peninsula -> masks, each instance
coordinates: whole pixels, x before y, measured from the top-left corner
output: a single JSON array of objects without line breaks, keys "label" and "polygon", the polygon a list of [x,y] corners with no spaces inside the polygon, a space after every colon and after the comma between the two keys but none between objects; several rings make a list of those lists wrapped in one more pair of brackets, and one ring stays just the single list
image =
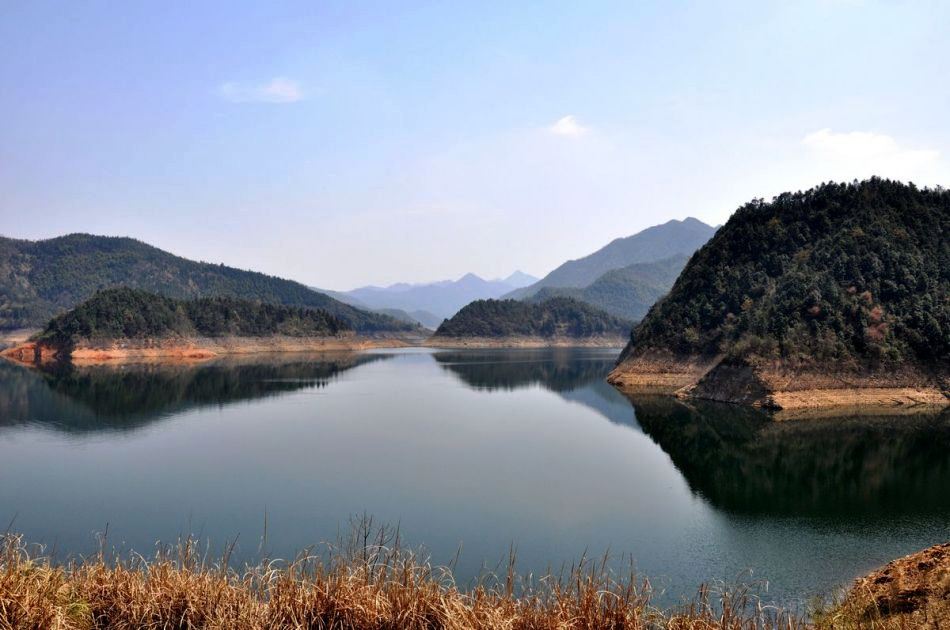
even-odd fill
[{"label": "peninsula", "polygon": [[228,297],[179,300],[132,288],[116,288],[97,292],[93,297],[67,312],[52,319],[42,331],[23,343],[3,351],[2,356],[24,363],[44,363],[55,361],[91,362],[156,358],[175,359],[206,359],[225,354],[267,352],[317,351],[408,345],[410,335],[391,333],[359,333],[343,319],[324,310],[272,304]]},{"label": "peninsula", "polygon": [[668,295],[654,306],[634,331],[608,381],[627,393],[654,392],[780,409],[822,408],[840,406],[947,406],[950,369],[950,193],[876,178],[849,184],[825,184],[805,192],[785,193],[768,202],[756,200],[740,208],[712,239],[691,258]]}]

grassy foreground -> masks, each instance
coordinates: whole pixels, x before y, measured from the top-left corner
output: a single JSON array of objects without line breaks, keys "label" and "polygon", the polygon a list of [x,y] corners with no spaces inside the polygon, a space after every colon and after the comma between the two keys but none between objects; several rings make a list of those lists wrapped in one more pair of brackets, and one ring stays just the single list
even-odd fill
[{"label": "grassy foreground", "polygon": [[[745,589],[717,592],[702,588],[693,601],[665,611],[651,605],[649,582],[615,578],[601,562],[584,561],[560,575],[551,575],[532,581],[530,588],[509,569],[506,574],[481,581],[471,589],[458,589],[448,568],[438,570],[412,553],[399,549],[398,536],[386,529],[371,539],[368,530],[321,555],[304,554],[291,562],[270,561],[240,572],[227,568],[227,553],[220,562],[208,562],[191,539],[161,550],[150,560],[134,555],[124,561],[104,554],[59,564],[26,546],[21,536],[4,535],[0,560],[0,629],[200,628],[241,629],[301,628],[446,629],[597,629],[601,628],[740,629],[791,629],[815,627],[814,622],[762,604]],[[817,613],[817,628],[919,627],[897,618],[885,619],[860,606],[846,605]],[[946,628],[947,617],[935,626]]]}]

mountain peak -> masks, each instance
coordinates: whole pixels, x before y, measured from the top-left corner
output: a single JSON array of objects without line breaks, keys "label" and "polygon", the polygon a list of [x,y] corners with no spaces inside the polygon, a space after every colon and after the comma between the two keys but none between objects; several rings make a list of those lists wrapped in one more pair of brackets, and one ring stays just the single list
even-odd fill
[{"label": "mountain peak", "polygon": [[704,227],[706,228],[713,227],[698,219],[690,216],[691,217],[687,217],[681,221],[682,224],[687,225],[698,227]]},{"label": "mountain peak", "polygon": [[538,278],[525,273],[519,270],[516,270],[511,274],[500,281],[514,288],[521,288],[532,284],[538,281]]},{"label": "mountain peak", "polygon": [[700,220],[692,216],[688,216],[683,219],[672,219],[664,223],[653,227],[674,226],[703,227],[707,228],[712,227]]},{"label": "mountain peak", "polygon": [[507,293],[505,297],[519,299],[535,295],[542,287],[575,288],[587,287],[608,271],[625,267],[635,263],[657,262],[678,255],[690,255],[702,246],[717,230],[692,217],[681,220],[670,220],[665,223],[647,228],[633,235],[617,238],[590,255],[566,262],[532,285]]},{"label": "mountain peak", "polygon": [[381,289],[360,288],[346,293],[351,299],[355,299],[375,309],[386,308],[403,310],[409,313],[417,311],[425,311],[430,320],[439,320],[450,317],[469,302],[478,299],[496,298],[511,290],[513,286],[498,280],[488,281],[474,273],[468,272],[456,280],[445,280],[422,284],[400,284]]}]

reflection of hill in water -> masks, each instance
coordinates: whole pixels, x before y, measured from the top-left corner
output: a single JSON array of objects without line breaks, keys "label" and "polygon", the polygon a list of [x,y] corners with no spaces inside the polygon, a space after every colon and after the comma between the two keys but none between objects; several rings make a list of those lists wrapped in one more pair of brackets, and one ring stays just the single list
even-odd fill
[{"label": "reflection of hill in water", "polygon": [[615,363],[615,357],[602,351],[566,348],[552,348],[532,350],[437,351],[433,356],[442,367],[451,372],[472,388],[488,390],[514,390],[538,384],[555,392],[571,391],[596,380],[603,380]]},{"label": "reflection of hill in water", "polygon": [[717,507],[736,512],[751,513],[834,515],[937,512],[950,509],[950,413],[925,416],[861,416],[776,422],[760,411],[740,407],[707,403],[686,405],[671,398],[634,398],[633,402],[639,424],[671,458],[693,489]]},{"label": "reflection of hill in water", "polygon": [[640,430],[634,413],[629,400],[602,378],[593,381],[581,388],[562,392],[558,392],[564,399],[584,405],[598,412],[613,423],[630,427]]},{"label": "reflection of hill in water", "polygon": [[509,391],[539,385],[558,394],[566,400],[578,403],[593,409],[611,421],[622,425],[637,426],[629,401],[604,379],[615,364],[615,354],[601,350],[574,348],[551,348],[516,350],[475,350],[438,352],[433,355],[436,361],[466,384],[474,389],[492,391]]},{"label": "reflection of hill in water", "polygon": [[201,364],[146,364],[78,367],[67,365],[52,371],[38,371],[0,362],[0,427],[28,423],[42,424],[62,431],[78,433],[134,429],[171,414],[198,407],[222,405],[327,385],[336,375],[360,365],[387,357],[383,355],[348,353],[315,355],[275,355],[271,357],[239,357]]}]

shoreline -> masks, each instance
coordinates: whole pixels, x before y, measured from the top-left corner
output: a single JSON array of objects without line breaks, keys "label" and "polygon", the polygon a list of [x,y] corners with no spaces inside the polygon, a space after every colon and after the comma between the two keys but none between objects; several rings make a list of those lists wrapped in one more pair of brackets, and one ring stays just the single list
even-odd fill
[{"label": "shoreline", "polygon": [[596,562],[582,561],[567,574],[542,576],[534,587],[512,588],[521,581],[510,558],[506,579],[484,580],[475,590],[456,586],[450,567],[437,567],[396,543],[389,547],[374,544],[373,531],[368,529],[363,544],[351,533],[352,543],[328,558],[309,551],[288,562],[266,562],[232,569],[226,552],[220,565],[206,563],[201,546],[192,537],[180,539],[177,546],[162,547],[152,558],[125,559],[101,547],[100,553],[59,562],[14,533],[0,534],[0,602],[0,624],[5,627],[108,628],[150,627],[235,628],[298,628],[303,618],[309,627],[388,628],[632,628],[677,628],[793,630],[870,627],[944,627],[950,616],[950,544],[937,544],[895,560],[851,581],[841,593],[825,593],[810,611],[764,602],[759,594],[741,583],[722,586],[720,608],[710,596],[709,585],[701,585],[695,596],[669,608],[656,607],[650,582],[634,572],[617,577]]},{"label": "shoreline", "polygon": [[937,378],[922,373],[913,367],[886,374],[845,371],[841,372],[792,369],[780,363],[757,365],[727,365],[721,357],[674,357],[660,352],[627,359],[615,367],[607,377],[607,382],[626,395],[655,394],[749,406],[784,412],[812,412],[848,408],[890,411],[940,410],[950,405],[950,395]]},{"label": "shoreline", "polygon": [[145,361],[200,362],[231,355],[302,353],[338,351],[357,351],[381,348],[400,348],[416,345],[411,337],[342,335],[334,337],[225,337],[217,338],[201,337],[174,339],[127,340],[109,343],[81,343],[70,350],[30,341],[0,351],[0,357],[20,364],[39,365],[68,360],[75,365],[89,365]]},{"label": "shoreline", "polygon": [[538,348],[622,348],[627,340],[621,337],[600,337],[578,338],[556,337],[551,338],[537,337],[503,337],[499,338],[485,337],[438,337],[432,336],[420,345],[424,347],[458,349],[471,348],[475,349]]}]

